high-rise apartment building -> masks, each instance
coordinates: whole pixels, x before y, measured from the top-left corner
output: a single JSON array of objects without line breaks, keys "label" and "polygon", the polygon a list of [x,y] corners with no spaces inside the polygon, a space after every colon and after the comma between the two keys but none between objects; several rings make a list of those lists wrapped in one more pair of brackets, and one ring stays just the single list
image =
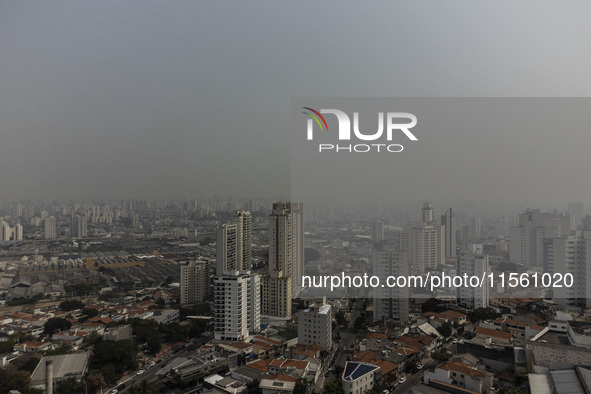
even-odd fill
[{"label": "high-rise apartment building", "polygon": [[[374,288],[374,319],[392,319],[406,323],[409,318],[409,305],[410,291],[409,287],[392,287],[386,286]],[[404,276],[409,274],[409,269],[408,252],[389,244],[378,244],[372,251],[371,259],[373,270],[373,275],[382,278]]]},{"label": "high-rise apartment building", "polygon": [[327,304],[325,299],[320,304],[313,303],[307,308],[298,312],[298,344],[315,345],[319,346],[325,350],[331,349],[333,344],[332,337],[332,320],[331,305]]},{"label": "high-rise apartment building", "polygon": [[236,224],[237,228],[237,235],[240,240],[239,249],[236,251],[242,255],[239,256],[240,262],[238,269],[242,271],[246,271],[252,269],[252,217],[249,211],[237,211],[232,219],[232,224]]},{"label": "high-rise apartment building", "polygon": [[250,333],[258,332],[260,328],[260,275],[242,274],[218,276],[214,276],[214,335],[216,340],[231,341],[243,341],[247,339]]},{"label": "high-rise apartment building", "polygon": [[473,216],[470,220],[470,237],[472,241],[477,240],[481,238],[482,236],[482,229],[481,218],[477,216]]},{"label": "high-rise apartment building", "polygon": [[444,235],[444,242],[445,258],[447,259],[456,258],[456,220],[451,208],[449,208],[444,215],[441,215],[441,228]]},{"label": "high-rise apartment building", "polygon": [[[236,214],[231,223],[218,226],[216,246],[216,274],[213,280],[214,302],[213,306],[214,318],[214,334],[216,339],[227,341],[241,341],[247,339],[249,334],[260,331],[260,292],[261,282],[260,275],[254,275],[249,272],[252,258],[251,237],[251,223],[250,216],[242,212]],[[246,243],[248,245],[246,255],[243,247]]]},{"label": "high-rise apartment building", "polygon": [[242,267],[242,241],[241,241],[237,224],[233,223],[231,224],[220,224],[217,229],[216,256],[216,275],[234,275]]},{"label": "high-rise apartment building", "polygon": [[14,240],[18,241],[23,240],[23,226],[19,223],[17,223],[14,228],[13,231],[13,240]]},{"label": "high-rise apartment building", "polygon": [[569,283],[572,278],[572,286],[557,286],[553,287],[553,300],[563,308],[587,308],[591,307],[591,225],[590,221],[583,221],[583,223],[587,222],[587,226],[583,227],[583,230],[573,232],[569,235],[564,237],[547,239],[544,240],[544,272],[552,274],[554,279],[554,274],[559,274],[564,278],[564,274],[570,274]]},{"label": "high-rise apartment building", "polygon": [[71,220],[70,231],[71,236],[75,238],[86,237],[88,233],[87,226],[87,220],[86,216],[74,215]]},{"label": "high-rise apartment building", "polygon": [[410,229],[406,229],[402,235],[401,240],[401,246],[403,250],[408,250],[410,259],[410,265],[413,272],[418,273],[424,273],[429,271],[444,263],[445,257],[444,233],[439,223],[434,221],[433,209],[430,203],[425,202],[421,211],[422,220],[421,224]]},{"label": "high-rise apartment building", "polygon": [[2,222],[0,226],[0,241],[7,241],[11,240],[12,236],[12,228],[6,222]]},{"label": "high-rise apartment building", "polygon": [[274,203],[272,212],[269,216],[269,274],[263,277],[262,284],[262,315],[281,317],[291,317],[292,280],[293,248],[292,238],[293,230],[291,207],[291,203]]},{"label": "high-rise apartment building", "polygon": [[209,260],[200,260],[181,263],[180,268],[180,275],[181,305],[201,303],[208,299],[211,293],[210,276],[210,265]]},{"label": "high-rise apartment building", "polygon": [[560,213],[556,211],[553,213],[542,213],[537,209],[531,209],[519,215],[519,226],[510,228],[510,261],[517,264],[522,264],[526,267],[531,268],[535,267],[541,269],[543,266],[543,259],[544,239],[561,238],[568,235],[575,228],[574,217],[571,212]]},{"label": "high-rise apartment building", "polygon": [[379,242],[384,240],[384,230],[383,225],[384,225],[383,221],[377,219],[373,222],[372,227],[372,241],[375,242]]},{"label": "high-rise apartment building", "polygon": [[487,276],[490,272],[488,255],[462,252],[459,259],[458,273],[466,274],[469,276],[474,276],[481,277],[483,273],[486,273],[484,283],[480,286],[462,286],[457,288],[457,304],[470,309],[485,308],[489,306],[489,294],[490,284]]},{"label": "high-rise apartment building", "polygon": [[54,216],[50,216],[45,218],[44,224],[45,230],[45,239],[55,239],[57,236],[56,219]]},{"label": "high-rise apartment building", "polygon": [[576,202],[574,203],[569,203],[568,206],[568,210],[573,214],[574,218],[576,224],[581,224],[584,216],[584,204],[581,202]]}]

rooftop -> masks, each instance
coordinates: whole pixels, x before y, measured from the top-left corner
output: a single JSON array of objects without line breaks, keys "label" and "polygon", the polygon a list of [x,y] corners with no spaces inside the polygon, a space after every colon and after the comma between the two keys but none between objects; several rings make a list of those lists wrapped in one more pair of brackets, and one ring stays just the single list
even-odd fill
[{"label": "rooftop", "polygon": [[343,380],[349,381],[353,381],[380,368],[374,365],[365,363],[357,362],[347,362],[345,369],[342,376]]}]

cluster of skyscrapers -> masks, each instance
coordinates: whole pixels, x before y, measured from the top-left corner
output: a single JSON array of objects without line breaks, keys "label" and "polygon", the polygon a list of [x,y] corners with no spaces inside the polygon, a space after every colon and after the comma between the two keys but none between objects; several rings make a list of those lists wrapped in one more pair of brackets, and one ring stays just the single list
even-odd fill
[{"label": "cluster of skyscrapers", "polygon": [[[289,318],[292,314],[291,302],[293,297],[299,290],[304,263],[303,220],[303,203],[274,203],[269,218],[268,272],[265,276],[251,272],[252,264],[252,217],[249,211],[236,211],[230,222],[221,224],[217,227],[215,273],[212,280],[215,336],[217,340],[240,341],[260,330],[261,315],[280,318]],[[181,300],[183,304],[202,302],[209,297],[209,261],[191,261],[181,265]]]}]

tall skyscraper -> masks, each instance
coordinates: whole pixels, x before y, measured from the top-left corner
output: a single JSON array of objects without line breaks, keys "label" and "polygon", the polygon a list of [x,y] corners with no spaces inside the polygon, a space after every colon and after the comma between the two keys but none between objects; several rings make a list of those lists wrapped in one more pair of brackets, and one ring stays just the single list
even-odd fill
[{"label": "tall skyscraper", "polygon": [[19,223],[17,223],[14,228],[13,231],[13,240],[23,240],[23,226]]},{"label": "tall skyscraper", "polygon": [[54,216],[50,216],[45,218],[45,224],[44,222],[45,230],[45,239],[55,239],[57,236],[56,222],[56,218]]},{"label": "tall skyscraper", "polygon": [[233,223],[218,225],[216,247],[217,251],[216,258],[216,274],[213,279],[214,293],[214,302],[213,306],[214,318],[214,334],[216,339],[226,341],[242,341],[249,337],[249,333],[260,331],[260,289],[261,283],[260,276],[251,274],[249,270],[243,270],[251,264],[243,263],[252,259],[252,249],[248,248],[247,256],[243,254],[244,236],[250,240],[245,242],[251,244],[251,230],[247,215],[242,215],[239,219],[235,216]]},{"label": "tall skyscraper", "polygon": [[71,236],[77,238],[86,237],[88,233],[87,226],[87,220],[86,216],[74,215],[71,220],[70,231]]},{"label": "tall skyscraper", "polygon": [[[488,281],[488,276],[485,276],[485,282],[481,287],[465,286],[458,287],[457,290],[458,305],[471,309],[484,308],[488,307],[490,283]],[[458,273],[466,274],[469,276],[481,276],[483,272],[490,273],[488,255],[473,254],[468,252],[465,252],[460,254]]]},{"label": "tall skyscraper", "polygon": [[481,233],[481,227],[482,229],[481,221],[480,217],[476,216],[473,216],[470,220],[470,225],[471,239],[474,240],[480,239],[482,234]]},{"label": "tall skyscraper", "polygon": [[421,224],[412,228],[405,230],[402,236],[403,243],[401,242],[402,248],[409,251],[411,269],[416,273],[425,273],[443,263],[445,255],[443,235],[441,225],[433,220],[434,216],[432,207],[430,203],[425,202],[421,211],[422,217]]},{"label": "tall skyscraper", "polygon": [[252,267],[252,217],[249,211],[236,211],[231,223],[236,224],[238,238],[242,241],[238,253],[241,253],[240,262],[238,265],[239,270],[244,271],[250,270]]},{"label": "tall skyscraper", "polygon": [[184,305],[204,302],[210,295],[210,265],[209,260],[201,260],[197,261],[190,261],[181,263],[180,268],[181,304]]},{"label": "tall skyscraper", "polygon": [[[385,286],[373,289],[374,293],[374,319],[392,319],[406,323],[409,318],[409,305],[410,291],[408,287],[404,288],[392,287]],[[383,278],[394,276],[409,275],[409,268],[408,253],[388,244],[382,245],[378,244],[372,251],[371,259],[373,268],[373,275]]]},{"label": "tall skyscraper", "polygon": [[237,224],[233,223],[231,224],[220,224],[217,229],[216,256],[216,275],[233,275],[240,270],[242,263],[242,245]]},{"label": "tall skyscraper", "polygon": [[12,236],[12,229],[6,222],[2,222],[0,226],[0,240],[3,241],[7,241],[11,240]]},{"label": "tall skyscraper", "polygon": [[582,221],[584,216],[584,204],[580,202],[577,202],[573,203],[569,203],[568,206],[568,210],[574,215],[574,219],[576,224],[581,224]]},{"label": "tall skyscraper", "polygon": [[445,244],[444,248],[445,252],[445,258],[447,259],[456,258],[456,221],[451,208],[449,208],[444,215],[441,215],[441,223],[442,231],[444,234]]},{"label": "tall skyscraper", "polygon": [[422,224],[428,224],[433,222],[434,220],[434,212],[432,206],[432,204],[428,202],[425,202],[421,210],[421,214],[422,220],[421,219]]},{"label": "tall skyscraper", "polygon": [[379,242],[384,240],[384,230],[383,225],[384,225],[383,221],[377,219],[373,222],[372,229],[372,240],[375,244],[375,242]]},{"label": "tall skyscraper", "polygon": [[281,277],[291,275],[292,267],[292,218],[289,203],[274,203],[272,212],[269,216],[269,275]]},{"label": "tall skyscraper", "polygon": [[289,203],[274,203],[272,212],[269,216],[269,274],[263,277],[262,312],[263,315],[282,317],[291,317],[292,282],[292,255],[293,251],[292,236],[293,231],[292,222],[291,207]]},{"label": "tall skyscraper", "polygon": [[293,295],[296,296],[302,285],[302,276],[305,275],[304,246],[304,207],[303,203],[296,203],[292,202],[287,204],[292,216],[292,285]]}]

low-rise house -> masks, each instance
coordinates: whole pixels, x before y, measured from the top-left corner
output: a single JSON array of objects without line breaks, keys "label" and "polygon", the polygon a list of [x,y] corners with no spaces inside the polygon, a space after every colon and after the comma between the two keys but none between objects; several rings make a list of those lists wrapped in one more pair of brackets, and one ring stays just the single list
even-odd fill
[{"label": "low-rise house", "polygon": [[20,352],[27,353],[39,353],[47,351],[52,349],[53,347],[50,342],[32,341],[27,341],[14,346],[14,349]]},{"label": "low-rise house", "polygon": [[448,361],[439,365],[432,371],[425,371],[423,380],[425,384],[448,391],[453,392],[454,388],[466,389],[473,392],[490,394],[497,393],[493,386],[493,374],[488,372],[482,371],[468,365],[454,361]]},{"label": "low-rise house", "polygon": [[294,390],[296,385],[297,379],[290,376],[282,375],[272,375],[274,376],[269,376],[262,379],[259,385],[259,390],[260,388],[263,394],[282,394],[292,393]]},{"label": "low-rise house", "polygon": [[475,337],[485,341],[485,344],[493,344],[503,346],[509,346],[512,342],[512,336],[510,333],[482,327],[477,327],[475,331],[476,335]]},{"label": "low-rise house", "polygon": [[345,366],[344,370],[341,377],[343,390],[345,394],[364,394],[371,390],[375,385],[381,381],[381,371],[379,367],[372,364],[366,363],[348,361]]},{"label": "low-rise house", "polygon": [[452,310],[447,310],[441,313],[441,315],[443,315],[447,317],[452,324],[464,325],[466,322],[467,315],[463,313]]}]

